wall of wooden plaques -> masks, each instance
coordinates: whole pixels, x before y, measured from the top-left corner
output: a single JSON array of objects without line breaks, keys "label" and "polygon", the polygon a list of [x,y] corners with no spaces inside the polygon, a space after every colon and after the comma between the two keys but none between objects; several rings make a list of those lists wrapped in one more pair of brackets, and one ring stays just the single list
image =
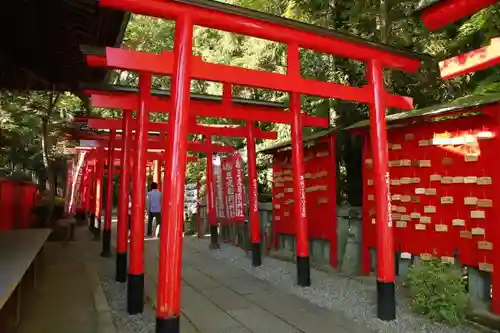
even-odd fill
[{"label": "wall of wooden plaques", "polygon": [[[306,203],[309,238],[331,240],[331,248],[336,249],[336,167],[335,156],[331,156],[328,142],[324,142],[304,149]],[[276,153],[273,158],[273,235],[275,247],[277,243],[277,236],[281,234],[296,235],[294,212],[293,177],[291,155],[290,151]]]},{"label": "wall of wooden plaques", "polygon": [[[492,118],[483,115],[391,129],[388,132],[393,230],[394,230],[396,251],[409,253],[427,258],[431,256],[438,256],[444,261],[454,261],[455,257],[462,263],[489,272],[493,270],[495,254],[500,258],[500,232],[498,217],[499,198],[500,166],[498,162],[499,154],[499,139],[495,137],[497,129]],[[369,260],[368,249],[376,246],[376,229],[375,202],[373,180],[373,161],[368,137],[366,136],[363,155],[363,242],[364,260]],[[364,270],[371,266],[364,261]]]}]

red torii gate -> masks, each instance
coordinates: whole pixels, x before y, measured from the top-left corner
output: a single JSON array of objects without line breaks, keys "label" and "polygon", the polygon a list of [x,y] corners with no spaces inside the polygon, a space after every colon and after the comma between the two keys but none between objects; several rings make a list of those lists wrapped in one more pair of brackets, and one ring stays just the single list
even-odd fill
[{"label": "red torii gate", "polygon": [[[220,82],[287,91],[291,100],[292,135],[295,202],[300,203],[296,205],[298,285],[310,286],[310,279],[303,160],[302,133],[302,120],[300,94],[317,95],[328,98],[339,98],[371,104],[372,146],[374,150],[376,205],[378,236],[377,240],[378,270],[378,317],[388,321],[395,318],[394,285],[394,264],[392,222],[390,218],[389,181],[385,116],[385,108],[394,106],[394,99],[383,90],[383,67],[414,71],[419,67],[420,61],[410,54],[398,54],[392,49],[381,47],[329,31],[229,5],[205,0],[176,0],[164,2],[151,0],[100,0],[100,6],[176,20],[172,75],[172,101],[170,113],[170,130],[166,150],[170,153],[167,179],[171,179],[164,201],[171,204],[164,220],[168,221],[169,231],[163,228],[160,242],[160,257],[156,332],[179,332],[180,302],[180,285],[184,180],[190,97],[190,79],[195,76],[195,69],[201,65],[192,59],[192,36],[194,24],[282,42],[288,45],[288,69],[286,75],[275,74],[214,64],[210,65],[213,70],[201,67],[207,73],[207,79]],[[366,62],[369,79],[368,86],[357,88],[301,78],[299,46]],[[151,75],[141,72],[139,81],[138,136],[138,157],[141,157],[147,119],[151,80]],[[397,108],[412,109],[411,101],[403,97],[397,97]],[[142,71],[147,70],[147,64],[136,60],[129,64],[131,69]],[[139,275],[133,283],[142,287],[144,282]],[[139,168],[135,169],[134,181],[140,179]],[[140,206],[136,206],[135,213],[140,214]],[[149,68],[156,74],[160,70]]]},{"label": "red torii gate", "polygon": [[500,0],[434,0],[432,3],[420,9],[422,20],[426,27],[431,30],[438,30],[465,17],[472,15],[477,12],[498,2]]},{"label": "red torii gate", "polygon": [[[114,152],[118,149],[122,150],[122,156],[124,152],[123,149],[126,139],[121,136],[116,136],[116,130],[111,129],[110,134],[106,135],[99,134],[89,135],[82,134],[77,137],[81,139],[90,139],[95,140],[107,145],[107,148],[102,149],[108,151],[108,158],[107,162],[108,168],[108,174],[107,193],[108,197],[112,195],[113,187],[113,182],[112,178],[113,170],[108,167],[115,161]],[[112,208],[111,201],[107,200],[102,242],[102,251],[101,256],[106,257],[111,257],[111,225],[112,217],[110,213]],[[189,141],[187,146],[189,151],[203,152],[210,154],[217,152],[223,152],[228,153],[233,152],[237,149],[231,147],[193,141]],[[117,244],[117,254],[126,255],[127,229],[125,223],[127,215],[128,205],[121,204],[122,209],[120,213],[123,222],[119,226]],[[161,160],[165,159],[166,151],[157,151],[164,148],[165,144],[165,139],[159,138],[155,140],[151,139],[147,142],[147,147],[146,160]],[[121,280],[126,278],[126,267],[118,265],[123,265],[122,260],[117,259],[117,267],[120,273],[117,273]],[[120,199],[125,198],[125,202],[120,200],[121,203],[128,202],[128,187],[120,188]],[[122,167],[120,171],[124,170],[127,171],[127,163],[122,163]],[[188,162],[197,160],[195,157],[189,156],[187,158]],[[93,127],[93,129],[106,129],[106,127],[100,128]],[[125,271],[125,277],[122,275]]]},{"label": "red torii gate", "polygon": [[[195,123],[190,126],[191,133],[202,134],[206,136],[208,143],[210,136],[216,136],[239,137],[247,138],[247,145],[249,160],[249,169],[250,179],[256,178],[255,151],[255,139],[276,139],[278,133],[274,132],[266,132],[256,128],[251,123],[246,126],[232,127],[217,127],[197,124]],[[192,151],[205,152],[207,156],[207,184],[209,189],[207,194],[211,199],[212,193],[211,189],[213,186],[213,177],[211,165],[211,157],[214,152],[233,152],[235,148],[206,143],[200,143],[188,142],[188,150]],[[119,120],[115,119],[97,118],[85,118],[90,130],[99,130],[106,129],[112,131],[123,130]],[[211,229],[211,238],[213,248],[218,246],[215,210],[213,206],[209,218]],[[261,252],[260,239],[257,239],[254,243],[252,262],[254,266],[261,266]],[[120,224],[118,228],[122,233],[119,232],[120,238],[117,243],[117,254],[126,255],[126,232],[121,231]],[[126,265],[123,267],[122,260],[117,257],[117,267],[121,273],[117,275],[117,281],[124,282],[126,274]],[[168,126],[168,122],[158,122],[154,123],[150,123],[151,130],[156,130],[162,132],[167,130]],[[159,139],[150,139],[148,143],[148,148],[154,148],[159,149],[164,147],[163,139]],[[250,200],[254,209],[252,219],[258,222],[258,200],[256,196]],[[127,206],[123,206],[119,211],[119,218],[125,219]],[[259,235],[260,231],[258,223],[253,223],[253,235]],[[120,142],[116,137],[112,146],[119,147],[123,147],[123,138]],[[123,194],[120,188],[120,195],[126,197],[127,193]],[[96,139],[95,134],[88,137]],[[256,188],[256,180],[254,185]],[[103,247],[105,243],[103,239]]]},{"label": "red torii gate", "polygon": [[[210,126],[198,124],[194,118],[189,127],[189,132],[195,134],[200,134],[205,136],[208,144],[212,135],[213,136],[238,137],[247,139],[248,165],[249,178],[251,182],[250,186],[254,187],[253,195],[250,199],[251,213],[250,217],[252,248],[252,264],[259,267],[262,263],[261,252],[260,228],[258,210],[257,183],[256,159],[255,144],[255,139],[277,139],[277,133],[263,131],[255,127],[252,122],[247,122],[247,126]],[[213,205],[209,210],[209,220],[211,228],[211,242],[212,248],[218,248],[217,226],[214,203],[212,196],[213,191],[212,153],[219,152],[229,152],[228,150],[218,149],[210,149],[210,147],[219,148],[214,145],[209,145],[207,149],[197,149],[197,151],[205,151],[207,158],[207,168],[206,172],[207,186],[207,201]],[[119,120],[115,119],[93,118],[88,118],[87,122],[90,129],[122,130],[122,125]],[[149,124],[149,129],[153,131],[165,132],[168,128],[168,122],[154,122]],[[97,108],[97,106],[92,99],[92,105]],[[126,109],[131,109],[134,105],[129,105]]]}]

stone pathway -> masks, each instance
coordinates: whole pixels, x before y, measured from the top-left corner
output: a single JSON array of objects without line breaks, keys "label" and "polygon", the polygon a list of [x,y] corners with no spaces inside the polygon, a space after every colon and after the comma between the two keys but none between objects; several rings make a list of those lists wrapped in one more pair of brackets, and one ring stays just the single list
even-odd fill
[{"label": "stone pathway", "polygon": [[103,331],[98,330],[98,313],[95,308],[93,290],[88,280],[85,245],[80,242],[74,242],[64,246],[60,243],[46,243],[43,254],[43,266],[38,272],[36,289],[23,304],[21,323],[18,333],[47,333],[51,332],[64,333],[99,333]]},{"label": "stone pathway", "polygon": [[[193,243],[198,240],[186,238],[184,244],[182,280],[182,333],[196,332],[205,333],[244,332],[267,333],[291,333],[295,332],[318,333],[368,333],[372,331],[355,323],[341,315],[313,304],[297,296],[278,290],[270,284],[254,277],[244,271],[218,261],[211,255],[210,250],[202,251],[196,248]],[[158,240],[148,240],[145,247],[146,283],[146,293],[153,303],[156,299],[156,291],[158,251]]]}]

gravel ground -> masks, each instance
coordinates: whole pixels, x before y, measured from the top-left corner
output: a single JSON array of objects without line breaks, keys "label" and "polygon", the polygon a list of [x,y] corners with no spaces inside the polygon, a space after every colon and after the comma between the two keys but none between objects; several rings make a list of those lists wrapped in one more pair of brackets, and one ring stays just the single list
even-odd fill
[{"label": "gravel ground", "polygon": [[[376,319],[376,289],[374,285],[356,280],[311,269],[312,286],[307,288],[298,287],[295,282],[296,276],[296,267],[294,263],[288,262],[266,257],[263,266],[256,268],[252,266],[250,260],[242,249],[229,245],[221,244],[221,249],[211,253],[219,261],[235,266],[260,279],[268,282],[276,287],[301,297],[317,305],[328,308],[333,311],[343,313],[347,318],[371,328],[377,332],[384,333],[474,333],[483,331],[472,327],[463,327],[451,328],[443,325],[435,324],[424,318],[411,313],[401,296],[397,295],[397,320],[390,322],[384,322]],[[185,238],[186,245],[193,247],[203,252],[207,249],[209,241],[190,238]]]},{"label": "gravel ground", "polygon": [[144,310],[144,314],[134,315],[128,315],[126,308],[126,283],[117,283],[114,279],[114,266],[109,261],[105,261],[97,267],[103,290],[110,306],[117,333],[155,333],[155,313],[150,304],[146,304]]}]

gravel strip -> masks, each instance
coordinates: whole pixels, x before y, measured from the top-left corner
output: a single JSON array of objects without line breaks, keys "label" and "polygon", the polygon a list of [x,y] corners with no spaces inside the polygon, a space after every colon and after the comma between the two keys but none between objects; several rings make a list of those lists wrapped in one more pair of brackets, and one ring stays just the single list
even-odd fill
[{"label": "gravel strip", "polygon": [[[376,286],[342,276],[329,274],[311,268],[312,287],[303,288],[296,285],[296,267],[294,263],[279,260],[265,256],[263,265],[257,268],[253,267],[250,260],[242,249],[230,245],[222,244],[220,250],[212,251],[212,256],[220,261],[241,269],[251,275],[268,282],[278,288],[299,296],[315,304],[343,314],[348,318],[360,324],[365,325],[377,332],[384,333],[475,333],[481,331],[469,326],[452,328],[442,325],[433,323],[426,319],[411,313],[406,303],[401,296],[397,294],[397,319],[390,322],[385,322],[376,318]],[[186,245],[205,253],[210,241],[203,239],[183,238]]]},{"label": "gravel strip", "polygon": [[97,265],[97,268],[104,293],[108,301],[116,328],[117,332],[122,333],[155,333],[155,313],[150,304],[145,304],[144,313],[136,315],[128,315],[126,307],[127,283],[117,283],[114,278],[114,267],[109,260],[106,260]]}]

